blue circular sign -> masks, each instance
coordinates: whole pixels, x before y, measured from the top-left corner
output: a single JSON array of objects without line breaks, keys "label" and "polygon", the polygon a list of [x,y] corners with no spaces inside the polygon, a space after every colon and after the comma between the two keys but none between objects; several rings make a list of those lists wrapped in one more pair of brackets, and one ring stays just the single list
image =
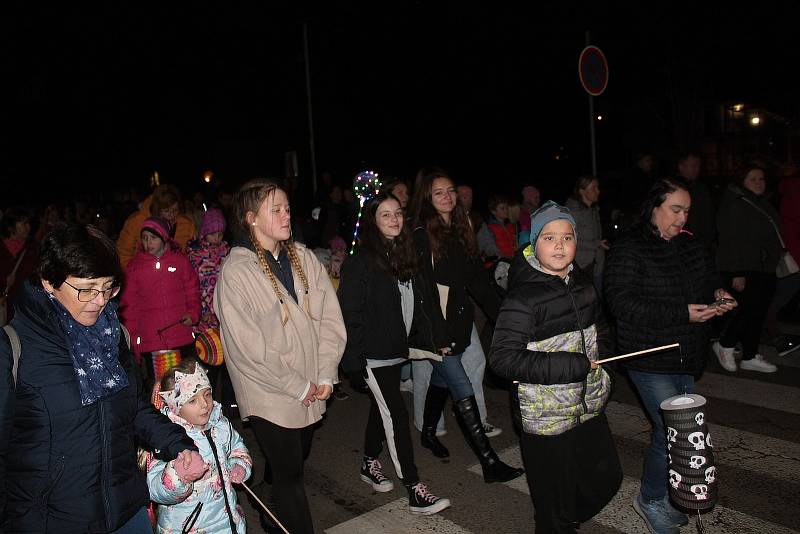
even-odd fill
[{"label": "blue circular sign", "polygon": [[603,93],[607,86],[608,82],[608,63],[602,51],[597,46],[589,45],[583,49],[579,57],[578,72],[580,81],[585,90],[592,96],[598,96]]}]

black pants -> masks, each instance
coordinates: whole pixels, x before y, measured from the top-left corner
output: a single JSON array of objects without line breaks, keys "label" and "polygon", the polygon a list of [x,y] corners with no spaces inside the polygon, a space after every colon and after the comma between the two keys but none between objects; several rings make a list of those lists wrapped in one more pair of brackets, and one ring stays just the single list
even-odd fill
[{"label": "black pants", "polygon": [[[738,306],[733,311],[730,320],[724,328],[719,342],[722,347],[731,348],[736,346],[737,342],[742,342],[743,360],[752,359],[757,353],[762,330],[765,322],[776,286],[776,277],[772,273],[745,272],[744,276],[746,280],[744,291],[740,292],[731,289],[732,296],[738,300]],[[724,283],[729,287],[733,277],[730,273],[722,273]]]},{"label": "black pants", "polygon": [[381,453],[384,438],[397,475],[405,485],[413,485],[419,481],[416,466],[414,462],[407,409],[399,388],[400,382],[401,364],[367,369],[368,376],[366,380],[371,392],[371,406],[365,434],[364,455],[375,458]]},{"label": "black pants", "polygon": [[598,513],[614,497],[622,482],[622,472],[618,456],[605,415],[600,415],[558,436],[540,436],[520,432],[520,443],[523,462],[527,473],[528,484],[535,509],[536,533],[541,533],[574,534],[579,523],[586,521]]},{"label": "black pants", "polygon": [[272,474],[272,490],[271,499],[276,507],[272,511],[291,534],[313,534],[313,524],[304,485],[304,460],[308,455],[312,442],[313,426],[296,429],[285,428],[259,417],[251,417],[250,422],[260,447],[269,463]]}]

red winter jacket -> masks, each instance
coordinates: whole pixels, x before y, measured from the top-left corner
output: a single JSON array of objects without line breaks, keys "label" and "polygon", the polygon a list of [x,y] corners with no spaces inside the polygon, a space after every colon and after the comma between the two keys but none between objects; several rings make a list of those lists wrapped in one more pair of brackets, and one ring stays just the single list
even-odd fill
[{"label": "red winter jacket", "polygon": [[501,253],[502,257],[508,258],[512,258],[515,252],[517,241],[517,233],[514,225],[510,223],[503,224],[494,219],[486,223],[488,228],[493,234],[497,247]]},{"label": "red winter jacket", "polygon": [[[166,250],[159,259],[140,249],[127,266],[125,285],[121,298],[120,313],[123,322],[130,332],[134,351],[138,353],[177,348],[194,342],[192,327],[176,323],[187,313],[191,315],[193,325],[198,322],[200,315],[200,293],[198,276],[186,255],[177,250]],[[170,326],[159,334],[158,330]]]}]

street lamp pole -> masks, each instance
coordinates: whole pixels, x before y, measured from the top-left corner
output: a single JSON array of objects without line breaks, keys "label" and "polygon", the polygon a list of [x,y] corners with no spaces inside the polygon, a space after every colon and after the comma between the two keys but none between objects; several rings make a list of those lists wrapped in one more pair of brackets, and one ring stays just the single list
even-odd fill
[{"label": "street lamp pole", "polygon": [[309,133],[309,144],[311,160],[312,182],[313,193],[316,197],[317,189],[317,176],[313,119],[311,89],[309,50],[308,37],[308,23],[304,20],[303,26],[304,60],[307,101],[307,110]]}]

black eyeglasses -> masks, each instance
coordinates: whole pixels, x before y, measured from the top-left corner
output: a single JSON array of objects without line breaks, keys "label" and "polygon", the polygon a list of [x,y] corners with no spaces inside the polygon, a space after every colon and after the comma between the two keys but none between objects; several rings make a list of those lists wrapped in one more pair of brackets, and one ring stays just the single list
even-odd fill
[{"label": "black eyeglasses", "polygon": [[78,300],[82,302],[90,302],[96,298],[99,294],[103,293],[103,298],[107,301],[117,296],[121,288],[118,286],[112,287],[106,290],[88,289],[80,289],[65,281],[63,283],[77,291]]}]

